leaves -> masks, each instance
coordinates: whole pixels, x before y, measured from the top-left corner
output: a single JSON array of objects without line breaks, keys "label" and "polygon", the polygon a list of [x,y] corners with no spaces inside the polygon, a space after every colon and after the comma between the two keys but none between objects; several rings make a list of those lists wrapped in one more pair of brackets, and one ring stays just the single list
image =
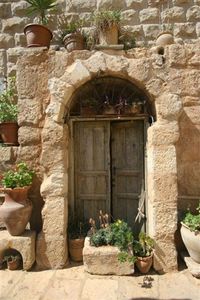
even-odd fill
[{"label": "leaves", "polygon": [[113,10],[115,11],[99,11],[94,14],[92,20],[93,18],[93,22],[97,29],[104,31],[108,28],[114,25],[119,25],[119,24],[121,20],[121,12],[117,10]]},{"label": "leaves", "polygon": [[42,24],[47,24],[46,11],[53,8],[57,6],[56,1],[57,0],[24,0],[30,5],[27,9],[28,14],[32,15],[33,14],[38,14],[40,16]]},{"label": "leaves", "polygon": [[17,121],[18,110],[17,105],[15,102],[15,78],[13,77],[9,77],[8,80],[6,89],[0,95],[0,122],[6,122],[13,121]]},{"label": "leaves", "polygon": [[199,214],[195,215],[190,212],[187,212],[184,219],[183,218],[183,222],[190,230],[195,231],[200,231],[200,202],[199,205],[196,210],[199,212],[197,213]]},{"label": "leaves", "polygon": [[28,167],[25,162],[20,162],[22,163],[17,164],[15,169],[7,171],[3,176],[3,179],[1,180],[4,187],[8,188],[12,188],[28,186],[32,184],[33,176],[34,176],[34,172],[28,168]]}]

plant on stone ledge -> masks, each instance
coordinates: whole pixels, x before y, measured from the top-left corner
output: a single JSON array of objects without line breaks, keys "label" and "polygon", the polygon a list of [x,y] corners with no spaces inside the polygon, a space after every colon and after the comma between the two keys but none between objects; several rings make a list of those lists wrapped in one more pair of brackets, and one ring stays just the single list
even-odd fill
[{"label": "plant on stone ledge", "polygon": [[134,263],[136,259],[134,255],[133,254],[133,248],[132,250],[133,243],[134,237],[133,239],[133,234],[131,229],[126,222],[125,222],[121,220],[118,220],[111,224],[106,223],[106,226],[95,231],[91,237],[90,240],[90,244],[93,246],[97,247],[105,245],[115,246],[119,248],[120,252],[118,256],[119,261],[122,262],[128,261]]}]

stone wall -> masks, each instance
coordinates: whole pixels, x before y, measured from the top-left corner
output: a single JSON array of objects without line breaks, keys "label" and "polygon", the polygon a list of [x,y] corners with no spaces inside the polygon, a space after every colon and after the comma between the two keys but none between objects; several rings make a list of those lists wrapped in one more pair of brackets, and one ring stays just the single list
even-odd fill
[{"label": "stone wall", "polygon": [[[174,45],[165,48],[165,55],[160,55],[157,48],[137,48],[126,53],[122,51],[108,53],[95,51],[76,51],[70,54],[62,51],[48,51],[40,49],[32,49],[20,51],[20,59],[17,65],[17,81],[19,96],[19,141],[20,145],[18,149],[13,148],[2,148],[7,158],[7,167],[18,152],[18,160],[23,160],[29,163],[37,172],[37,177],[30,195],[34,203],[34,211],[35,215],[31,223],[32,228],[41,229],[41,215],[43,226],[37,240],[37,262],[40,267],[51,268],[59,268],[64,266],[67,260],[66,244],[67,208],[69,199],[68,190],[68,178],[69,174],[68,165],[70,136],[63,118],[69,107],[73,92],[83,84],[100,73],[106,75],[119,76],[132,81],[146,92],[150,100],[155,106],[157,121],[147,132],[148,144],[147,150],[148,164],[148,223],[149,231],[156,241],[156,252],[155,269],[160,270],[174,270],[177,266],[177,255],[174,235],[177,229],[178,220],[177,209],[181,210],[193,199],[196,206],[199,194],[200,178],[198,170],[200,162],[199,151],[199,122],[198,118],[200,86],[199,57],[199,42],[194,45]],[[187,201],[183,202],[184,197],[189,197]],[[41,207],[44,203],[43,209],[41,213]],[[189,139],[191,143],[191,152]]]},{"label": "stone wall", "polygon": [[[156,37],[160,30],[160,23],[169,24],[173,24],[173,30],[175,38],[178,43],[189,43],[193,42],[200,37],[200,0],[121,0],[117,1],[109,0],[77,0],[73,1],[69,0],[58,0],[58,9],[51,13],[50,21],[48,26],[54,33],[54,38],[52,44],[60,44],[59,33],[60,19],[65,18],[71,20],[86,19],[86,30],[89,29],[90,24],[89,20],[91,13],[96,9],[102,10],[107,9],[117,9],[121,10],[123,18],[122,26],[135,34],[137,46],[146,46],[154,44]],[[7,75],[13,75],[14,71],[13,66],[16,62],[12,58],[8,49],[27,46],[23,32],[23,27],[34,20],[27,15],[26,10],[28,4],[24,1],[13,0],[11,1],[0,0],[0,77]]]}]

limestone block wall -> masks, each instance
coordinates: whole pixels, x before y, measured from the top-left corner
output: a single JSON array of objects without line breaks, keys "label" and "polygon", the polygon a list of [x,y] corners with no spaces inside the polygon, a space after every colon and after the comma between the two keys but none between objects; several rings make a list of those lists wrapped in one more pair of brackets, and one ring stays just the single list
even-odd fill
[{"label": "limestone block wall", "polygon": [[[199,196],[200,177],[198,171],[200,162],[199,151],[199,99],[200,95],[199,48],[199,43],[192,45],[174,45],[165,48],[165,55],[159,55],[156,48],[137,48],[126,53],[122,51],[107,53],[95,51],[76,51],[70,54],[62,51],[58,51],[37,49],[19,50],[18,54],[19,58],[17,65],[17,82],[19,97],[19,141],[20,145],[17,149],[5,148],[5,157],[9,155],[2,168],[8,167],[16,158],[27,162],[37,171],[37,177],[30,195],[34,203],[34,216],[31,222],[31,227],[41,232],[37,238],[37,253],[36,257],[38,265],[45,268],[59,268],[64,266],[67,260],[67,238],[66,233],[68,213],[68,165],[70,137],[67,124],[64,124],[64,116],[69,107],[73,92],[83,84],[100,73],[106,75],[119,76],[131,80],[147,93],[151,102],[155,107],[157,121],[149,129],[147,133],[148,143],[147,147],[148,167],[148,224],[149,232],[156,240],[157,245],[155,266],[157,270],[174,270],[177,266],[177,255],[174,235],[177,229],[178,219],[178,211],[185,207],[184,197],[189,197],[186,202],[198,203],[194,196]],[[190,152],[189,138],[193,146]],[[193,176],[193,180],[187,176],[187,172]]]},{"label": "limestone block wall", "polygon": [[[58,0],[58,7],[56,11],[51,12],[48,27],[54,32],[54,36],[52,44],[61,44],[59,37],[59,29],[60,19],[65,18],[69,20],[85,19],[85,30],[90,30],[90,24],[89,20],[92,12],[96,10],[116,9],[121,10],[123,19],[122,27],[134,33],[136,40],[137,46],[150,46],[155,43],[155,39],[160,30],[160,24],[173,24],[173,31],[175,38],[178,43],[193,43],[196,39],[200,38],[200,0],[117,0],[119,1],[109,0]],[[15,74],[15,67],[16,62],[13,56],[14,52],[9,50],[27,46],[23,32],[23,27],[35,19],[27,15],[26,10],[28,4],[22,0],[9,0],[11,1],[0,0],[0,78],[9,75]]]}]

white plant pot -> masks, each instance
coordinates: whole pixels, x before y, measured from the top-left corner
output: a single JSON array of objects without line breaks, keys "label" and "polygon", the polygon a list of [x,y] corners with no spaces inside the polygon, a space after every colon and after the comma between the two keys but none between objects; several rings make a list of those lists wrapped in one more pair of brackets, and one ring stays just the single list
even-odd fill
[{"label": "white plant pot", "polygon": [[200,233],[199,231],[195,232],[190,230],[185,224],[181,223],[182,224],[181,229],[181,233],[182,239],[186,247],[191,258],[196,262],[200,264]]}]

